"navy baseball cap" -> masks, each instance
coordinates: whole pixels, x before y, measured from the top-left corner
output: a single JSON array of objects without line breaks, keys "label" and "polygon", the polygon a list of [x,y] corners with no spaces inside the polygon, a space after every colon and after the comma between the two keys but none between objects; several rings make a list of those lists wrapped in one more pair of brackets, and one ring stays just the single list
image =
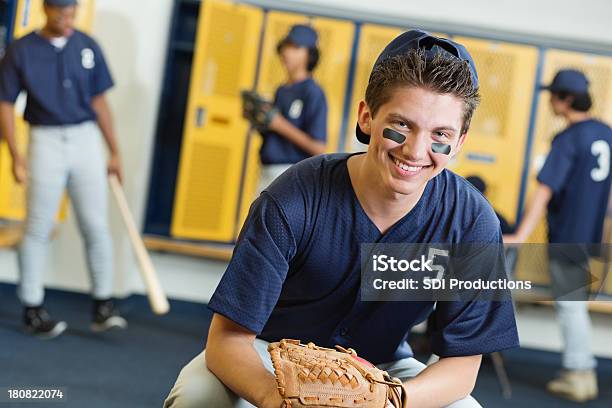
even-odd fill
[{"label": "navy baseball cap", "polygon": [[557,72],[552,81],[549,85],[542,85],[540,89],[554,92],[561,91],[577,93],[584,93],[588,92],[589,82],[585,75],[580,71],[572,69],[565,69]]},{"label": "navy baseball cap", "polygon": [[284,44],[289,42],[301,47],[312,48],[316,46],[318,38],[316,31],[310,26],[299,24],[301,25],[294,25],[290,30],[286,37],[282,41],[281,43]]},{"label": "navy baseball cap", "polygon": [[[423,49],[427,59],[432,59],[439,54],[448,55],[462,60],[468,63],[472,78],[474,89],[479,85],[477,71],[473,59],[465,47],[460,44],[448,39],[434,36],[425,31],[419,30],[411,30],[401,34],[388,44],[379,56],[375,62],[372,70],[383,61],[399,55],[406,54],[411,50],[416,49]],[[356,130],[357,139],[364,144],[369,144],[370,139],[370,135],[364,133],[357,123]]]},{"label": "navy baseball cap", "polygon": [[50,6],[61,7],[65,7],[77,5],[77,0],[44,0],[44,3]]}]

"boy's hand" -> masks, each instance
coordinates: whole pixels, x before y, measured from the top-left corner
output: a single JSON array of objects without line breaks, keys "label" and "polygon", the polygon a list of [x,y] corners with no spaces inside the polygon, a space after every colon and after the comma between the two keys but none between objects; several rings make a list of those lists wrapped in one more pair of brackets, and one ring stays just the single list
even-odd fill
[{"label": "boy's hand", "polygon": [[113,154],[110,158],[108,164],[107,169],[108,167],[108,175],[115,175],[120,183],[122,184],[123,182],[122,178],[123,178],[121,162],[120,158],[118,154]]},{"label": "boy's hand", "polygon": [[283,400],[279,393],[277,389],[275,389],[271,391],[263,402],[261,406],[261,408],[281,408],[283,403]]},{"label": "boy's hand", "polygon": [[20,155],[18,155],[13,158],[13,163],[12,168],[13,176],[15,180],[18,184],[24,184],[27,180],[28,174],[27,163],[25,159]]},{"label": "boy's hand", "polygon": [[502,237],[504,245],[505,244],[518,244],[523,243],[524,240],[517,234],[504,234]]}]

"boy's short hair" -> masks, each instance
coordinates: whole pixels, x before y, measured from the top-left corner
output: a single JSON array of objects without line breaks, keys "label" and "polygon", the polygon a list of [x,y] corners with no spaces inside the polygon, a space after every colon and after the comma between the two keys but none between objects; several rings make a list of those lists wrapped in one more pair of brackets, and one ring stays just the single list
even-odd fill
[{"label": "boy's short hair", "polygon": [[308,57],[307,68],[308,72],[312,72],[317,66],[319,62],[320,54],[318,47],[313,47],[308,49]]},{"label": "boy's short hair", "polygon": [[456,58],[446,53],[438,53],[432,58],[428,58],[424,49],[413,49],[405,54],[397,55],[380,62],[373,69],[366,91],[365,99],[373,118],[380,107],[390,100],[394,91],[401,87],[419,87],[436,93],[454,95],[464,103],[463,121],[461,135],[468,131],[473,114],[480,101],[480,97],[477,85],[475,86],[470,67],[467,61]]},{"label": "boy's short hair", "polygon": [[589,92],[581,92],[559,91],[552,91],[553,95],[562,100],[567,100],[565,99],[571,98],[571,103],[570,105],[571,109],[581,112],[586,112],[590,110],[592,106],[592,100]]}]

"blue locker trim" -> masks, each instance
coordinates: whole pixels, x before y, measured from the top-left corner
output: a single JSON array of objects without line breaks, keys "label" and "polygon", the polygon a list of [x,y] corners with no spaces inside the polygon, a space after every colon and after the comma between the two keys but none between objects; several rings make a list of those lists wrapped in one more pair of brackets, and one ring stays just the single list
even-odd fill
[{"label": "blue locker trim", "polygon": [[492,164],[496,162],[496,156],[489,154],[473,153],[469,153],[465,156],[467,160],[472,161],[488,164]]},{"label": "blue locker trim", "polygon": [[[182,145],[182,139],[184,127],[180,126],[180,133],[173,134],[178,140],[176,150],[168,150],[167,146],[162,146],[163,132],[162,124],[172,116],[167,103],[168,95],[176,91],[176,86],[173,81],[173,75],[181,69],[177,63],[176,52],[180,51],[182,55],[187,56],[193,53],[193,48],[190,53],[185,46],[194,42],[196,34],[194,31],[192,42],[182,41],[177,41],[178,35],[179,20],[186,7],[194,8],[199,6],[200,1],[186,0],[175,0],[168,32],[169,39],[166,53],[163,80],[155,127],[155,133],[148,179],[149,180],[146,203],[145,216],[142,228],[144,234],[149,234],[170,237],[170,227],[173,210],[173,205],[180,153]],[[160,203],[160,198],[167,195],[172,197],[171,209],[164,208],[165,202]],[[170,154],[174,160],[171,170],[167,162]],[[188,89],[184,101],[185,107],[187,102]],[[180,122],[181,124],[184,117],[184,111]],[[172,102],[180,104],[181,100]],[[174,47],[179,43],[179,48]],[[199,18],[199,8],[197,12]]]},{"label": "blue locker trim", "polygon": [[538,103],[539,103],[540,91],[539,87],[543,71],[544,60],[546,49],[542,47],[539,47],[538,52],[538,57],[534,88],[534,92],[531,107],[529,125],[524,157],[523,167],[521,179],[521,183],[519,197],[517,205],[517,209],[516,226],[521,221],[524,205],[529,174],[530,162],[534,138],[536,120]]},{"label": "blue locker trim", "polygon": [[361,34],[361,29],[362,23],[356,22],[355,26],[351,57],[347,79],[345,98],[344,101],[343,114],[338,141],[337,151],[345,151],[346,143],[346,135],[349,124],[348,123],[350,116],[351,107],[353,91],[353,85],[356,69],[358,50],[359,42]]},{"label": "blue locker trim", "polygon": [[263,50],[263,44],[267,25],[268,17],[270,10],[266,8],[262,8],[263,13],[262,26],[260,30],[259,47],[257,55],[257,59],[255,77],[253,88],[254,90],[258,86],[261,67],[261,62]]},{"label": "blue locker trim", "polygon": [[9,9],[7,18],[8,20],[6,38],[6,45],[8,45],[13,38],[14,29],[15,25],[17,6],[18,0],[13,0],[9,2]]}]

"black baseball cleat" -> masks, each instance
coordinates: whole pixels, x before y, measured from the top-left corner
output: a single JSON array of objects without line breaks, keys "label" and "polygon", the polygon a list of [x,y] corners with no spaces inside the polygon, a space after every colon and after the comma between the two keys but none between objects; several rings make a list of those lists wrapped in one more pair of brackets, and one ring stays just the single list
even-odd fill
[{"label": "black baseball cleat", "polygon": [[52,339],[62,334],[67,328],[66,322],[62,321],[57,322],[52,319],[47,311],[41,306],[36,307],[25,307],[24,312],[24,329],[26,333],[30,334],[42,339]]},{"label": "black baseball cleat", "polygon": [[94,300],[93,321],[91,327],[92,331],[99,332],[106,331],[112,329],[123,329],[127,328],[127,321],[122,317],[119,314],[115,308],[112,299],[107,299],[105,300]]}]

